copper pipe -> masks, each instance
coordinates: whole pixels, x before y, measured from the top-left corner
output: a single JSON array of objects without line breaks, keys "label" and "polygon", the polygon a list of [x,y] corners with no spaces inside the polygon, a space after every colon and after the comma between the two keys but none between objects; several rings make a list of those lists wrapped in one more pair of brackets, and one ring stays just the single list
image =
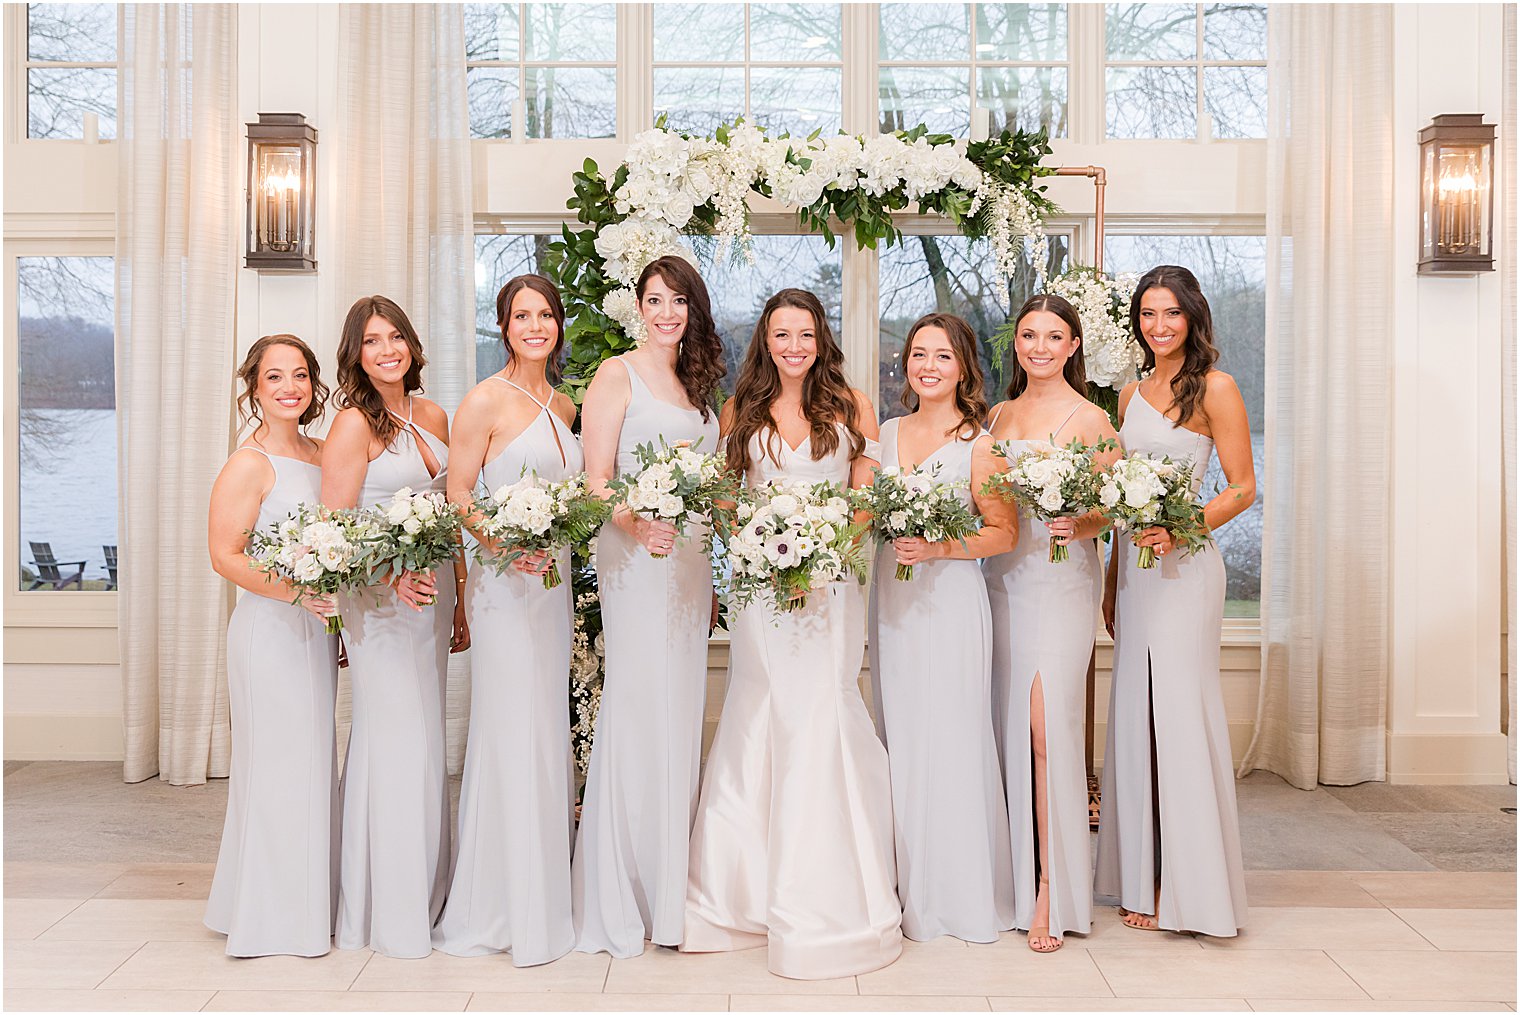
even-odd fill
[{"label": "copper pipe", "polygon": [[1103,271],[1105,215],[1106,171],[1104,167],[1090,165],[1084,166],[1059,167],[1055,171],[1055,176],[1084,177],[1093,179],[1095,188],[1095,235],[1094,268],[1099,272]]}]

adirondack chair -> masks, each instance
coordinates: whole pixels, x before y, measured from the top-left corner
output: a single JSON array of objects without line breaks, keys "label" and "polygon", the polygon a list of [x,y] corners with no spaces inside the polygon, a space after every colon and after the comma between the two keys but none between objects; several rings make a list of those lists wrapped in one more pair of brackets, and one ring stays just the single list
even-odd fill
[{"label": "adirondack chair", "polygon": [[106,590],[115,590],[118,586],[118,547],[114,545],[103,545],[104,556],[107,573]]},{"label": "adirondack chair", "polygon": [[[73,583],[82,590],[83,573],[87,562],[83,560],[66,562],[58,561],[55,557],[49,542],[29,541],[34,558],[33,563],[37,576],[27,591],[36,589],[44,585],[51,585],[54,590],[60,590]],[[65,571],[71,572],[65,576]]]}]

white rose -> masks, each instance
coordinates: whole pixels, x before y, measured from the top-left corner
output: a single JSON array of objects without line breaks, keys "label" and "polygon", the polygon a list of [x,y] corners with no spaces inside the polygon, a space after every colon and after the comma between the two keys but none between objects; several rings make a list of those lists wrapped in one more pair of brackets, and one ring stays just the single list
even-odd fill
[{"label": "white rose", "polygon": [[1047,512],[1056,512],[1062,508],[1064,500],[1059,489],[1054,487],[1045,490],[1040,496],[1038,502],[1041,508]]},{"label": "white rose", "polygon": [[415,504],[415,514],[424,521],[432,520],[437,514],[437,508],[431,497],[424,496],[416,499]]},{"label": "white rose", "polygon": [[889,528],[894,531],[904,531],[908,524],[909,519],[907,513],[903,511],[892,512],[888,519]]},{"label": "white rose", "polygon": [[423,529],[423,522],[419,519],[415,517],[408,517],[402,524],[403,531],[409,535],[415,536]]},{"label": "white rose", "polygon": [[413,516],[410,500],[398,499],[392,502],[386,510],[386,520],[393,525],[401,524]]},{"label": "white rose", "polygon": [[657,508],[658,512],[662,517],[671,518],[678,516],[684,509],[684,504],[681,498],[673,494],[665,494],[660,497]]},{"label": "white rose", "polygon": [[790,493],[780,493],[772,498],[769,505],[771,511],[775,516],[786,518],[796,513],[800,506],[798,499]]}]

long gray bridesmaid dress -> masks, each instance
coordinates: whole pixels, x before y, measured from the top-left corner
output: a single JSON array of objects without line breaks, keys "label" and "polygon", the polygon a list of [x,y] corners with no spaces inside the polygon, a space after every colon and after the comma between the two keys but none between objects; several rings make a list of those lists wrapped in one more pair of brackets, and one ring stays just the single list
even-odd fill
[{"label": "long gray bridesmaid dress", "polygon": [[[342,782],[342,854],[336,946],[345,949],[368,947],[390,957],[421,958],[432,951],[431,928],[442,908],[448,884],[450,818],[444,752],[443,707],[456,584],[447,563],[438,571],[436,603],[415,612],[384,585],[340,597],[351,676],[353,724]],[[448,446],[411,420],[410,404],[402,430],[380,456],[368,464],[358,503],[366,507],[388,502],[398,489],[443,492],[446,476]],[[430,475],[417,441],[426,441],[440,467],[436,475]]]},{"label": "long gray bridesmaid dress", "polygon": [[[906,937],[920,942],[947,934],[971,942],[993,942],[1015,922],[1009,828],[995,742],[990,699],[992,627],[987,592],[977,560],[934,560],[915,566],[912,581],[897,581],[893,546],[883,543],[874,567],[870,665],[880,690],[880,708],[890,764],[899,894],[903,906],[902,929]],[[952,438],[924,460],[923,466],[939,465],[938,480],[968,484],[959,495],[974,510],[970,489],[972,452],[983,431],[970,439]],[[898,419],[891,419],[881,428],[882,464],[899,466]]]},{"label": "long gray bridesmaid dress", "polygon": [[[1102,579],[1100,560],[1093,539],[1070,543],[1066,562],[1049,562],[1049,530],[1030,511],[1019,509],[1019,541],[1011,552],[984,560],[983,567],[993,618],[993,715],[1003,770],[1012,837],[1016,928],[1029,931],[1033,922],[1039,877],[1049,880],[1049,926],[1051,935],[1091,932],[1092,870],[1085,761],[1086,670],[1096,635]],[[1030,700],[1035,676],[1040,677],[1044,706],[1046,753],[1046,869],[1040,869],[1035,814]],[[1037,442],[1028,440],[1008,440],[1010,460]],[[1065,421],[1051,436],[1057,439]]]},{"label": "long gray bridesmaid dress", "polygon": [[[329,952],[335,909],[339,843],[334,715],[337,680],[337,638],[325,633],[323,622],[302,608],[249,593],[241,597],[229,621],[227,661],[232,729],[232,757],[224,831],[204,920],[206,926],[227,936],[226,954],[243,957],[283,954],[318,957]],[[286,518],[300,504],[320,501],[320,471],[316,465],[244,446],[268,459],[277,477],[259,509],[256,527],[262,532]]]},{"label": "long gray bridesmaid dress", "polygon": [[[627,958],[642,954],[645,940],[673,947],[682,943],[690,831],[697,800],[712,580],[709,555],[702,549],[700,532],[689,530],[666,558],[657,559],[615,523],[607,522],[597,538],[596,561],[606,654],[604,681],[572,867],[572,899],[578,950]],[[635,445],[701,439],[700,452],[717,451],[718,420],[656,398],[625,357],[631,391],[618,441],[616,473],[636,472]]]},{"label": "long gray bridesmaid dress", "polygon": [[[557,554],[562,585],[545,590],[541,577],[510,569],[501,574],[479,564],[470,569],[465,595],[472,642],[470,723],[449,896],[432,939],[439,950],[464,957],[510,950],[514,966],[542,965],[569,952],[574,944],[570,897],[570,862],[573,833],[574,784],[567,701],[573,616],[569,549]],[[548,406],[540,403],[540,414],[481,470],[489,492],[531,473],[554,483],[583,471],[580,441]],[[493,374],[492,378],[533,396],[509,380]]]},{"label": "long gray bridesmaid dress", "polygon": [[[1123,908],[1148,915],[1157,909],[1153,886],[1160,884],[1159,927],[1225,937],[1235,936],[1247,916],[1231,750],[1219,676],[1220,639],[1225,589],[1224,563],[1213,541],[1196,554],[1175,552],[1159,558],[1154,569],[1138,569],[1132,539],[1122,534],[1118,541],[1119,567],[1114,664],[1104,764],[1096,884],[1099,895],[1120,897]],[[1174,425],[1137,390],[1131,399],[1120,435],[1123,448],[1194,463],[1194,491],[1199,490],[1213,447],[1211,438]],[[1157,775],[1152,782],[1152,751]]]}]

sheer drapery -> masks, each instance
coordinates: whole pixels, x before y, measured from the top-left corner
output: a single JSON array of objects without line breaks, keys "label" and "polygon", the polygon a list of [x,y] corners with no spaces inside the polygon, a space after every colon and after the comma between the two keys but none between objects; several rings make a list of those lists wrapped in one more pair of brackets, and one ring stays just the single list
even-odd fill
[{"label": "sheer drapery", "polygon": [[156,775],[179,786],[227,776],[230,746],[224,635],[232,601],[227,584],[208,567],[204,537],[210,488],[231,446],[230,381],[233,371],[240,162],[236,94],[236,10],[232,5],[134,4],[122,7],[117,273],[119,500],[121,507],[120,655],[124,689],[125,780],[132,783]]},{"label": "sheer drapery", "polygon": [[1386,287],[1392,275],[1393,70],[1391,9],[1386,5],[1273,5],[1269,13],[1268,261],[1266,374],[1268,411],[1264,495],[1261,691],[1255,732],[1240,770],[1270,769],[1300,788],[1384,779],[1389,619],[1391,316]]},{"label": "sheer drapery", "polygon": [[1516,140],[1516,5],[1508,3],[1504,8],[1504,103],[1501,123],[1502,153],[1500,162],[1503,185],[1503,231],[1498,254],[1502,271],[1501,298],[1503,413],[1502,466],[1504,478],[1504,523],[1506,532],[1505,579],[1508,643],[1507,652],[1508,770],[1510,782],[1517,782],[1516,729],[1517,710],[1516,677],[1517,649],[1515,639],[1517,612],[1516,582],[1517,548],[1516,513],[1517,502],[1516,323],[1516,193],[1517,157]]},{"label": "sheer drapery", "polygon": [[[340,162],[342,239],[334,251],[342,312],[357,298],[380,293],[398,301],[417,329],[428,361],[423,376],[426,393],[451,415],[474,380],[474,234],[463,11],[459,4],[345,4],[340,7],[339,103],[344,125]],[[462,765],[468,718],[468,655],[450,657],[447,723],[449,768],[456,773]],[[445,566],[439,580],[454,580]]]}]

